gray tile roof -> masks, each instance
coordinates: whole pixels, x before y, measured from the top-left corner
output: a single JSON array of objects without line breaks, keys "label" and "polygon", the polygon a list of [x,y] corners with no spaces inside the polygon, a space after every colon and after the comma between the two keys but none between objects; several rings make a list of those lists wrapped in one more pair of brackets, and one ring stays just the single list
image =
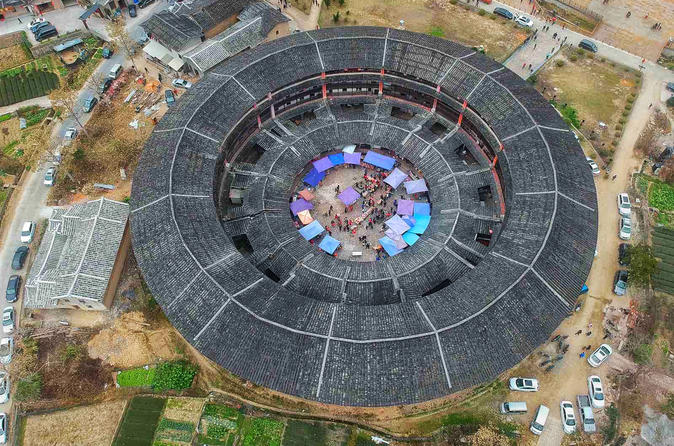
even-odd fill
[{"label": "gray tile roof", "polygon": [[[173,324],[202,353],[239,376],[281,392],[333,404],[371,406],[413,403],[439,397],[491,380],[522,359],[548,337],[571,310],[592,264],[597,234],[597,208],[593,178],[579,146],[559,115],[531,86],[494,61],[454,42],[399,30],[370,27],[348,27],[299,33],[246,50],[217,65],[164,116],[146,145],[134,178],[131,220],[134,251],[149,287]],[[417,165],[427,179],[432,197],[432,221],[422,239],[399,256],[372,263],[346,262],[320,253],[297,234],[286,206],[295,180],[311,160],[327,150],[353,142],[386,147]],[[230,181],[245,190],[242,207],[216,208],[216,199]],[[232,238],[247,235],[253,253],[235,249]],[[495,200],[481,203],[476,189],[489,185]],[[494,231],[488,247],[475,241],[476,232]],[[408,121],[390,115],[394,105],[415,115]],[[363,104],[360,110],[341,105]],[[446,128],[436,135],[436,123]]]},{"label": "gray tile roof", "polygon": [[68,208],[54,208],[49,221],[49,225],[42,240],[26,282],[26,291],[24,305],[28,308],[56,308],[57,299],[72,297],[101,302],[109,280],[125,228],[129,210],[128,204],[101,198],[100,199],[74,205]]},{"label": "gray tile roof", "polygon": [[188,49],[199,43],[203,34],[202,28],[189,17],[177,15],[168,11],[161,11],[153,15],[141,25],[147,35],[161,43],[168,48],[178,52]]}]

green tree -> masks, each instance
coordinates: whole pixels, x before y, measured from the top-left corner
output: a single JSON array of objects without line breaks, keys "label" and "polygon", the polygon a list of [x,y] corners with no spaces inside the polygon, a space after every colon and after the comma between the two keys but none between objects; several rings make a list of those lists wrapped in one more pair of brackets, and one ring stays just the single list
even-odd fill
[{"label": "green tree", "polygon": [[652,248],[645,244],[641,243],[630,248],[629,283],[638,286],[645,286],[650,285],[651,277],[656,271],[658,263],[652,252]]},{"label": "green tree", "polygon": [[26,378],[19,380],[14,396],[17,401],[30,401],[40,399],[42,388],[42,376],[38,373],[34,373],[27,376]]}]

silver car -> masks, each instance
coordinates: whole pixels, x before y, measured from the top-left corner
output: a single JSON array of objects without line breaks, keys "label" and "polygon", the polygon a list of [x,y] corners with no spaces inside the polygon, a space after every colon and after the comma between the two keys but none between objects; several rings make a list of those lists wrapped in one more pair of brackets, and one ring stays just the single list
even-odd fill
[{"label": "silver car", "polygon": [[0,372],[0,404],[6,403],[9,399],[10,391],[10,383],[8,374],[5,372]]},{"label": "silver car", "polygon": [[5,365],[10,363],[12,359],[14,342],[12,337],[5,337],[0,340],[0,363],[5,364]]},{"label": "silver car", "polygon": [[15,324],[15,317],[14,308],[10,306],[11,307],[7,307],[3,310],[2,317],[2,330],[4,334],[9,334],[13,333]]}]

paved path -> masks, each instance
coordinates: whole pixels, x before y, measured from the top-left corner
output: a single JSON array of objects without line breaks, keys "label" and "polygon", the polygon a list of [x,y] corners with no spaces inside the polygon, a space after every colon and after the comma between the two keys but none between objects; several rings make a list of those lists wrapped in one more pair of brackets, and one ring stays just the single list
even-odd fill
[{"label": "paved path", "polygon": [[51,101],[48,96],[41,96],[6,106],[0,107],[0,115],[13,112],[23,107],[37,105],[41,107],[46,108],[51,107]]},{"label": "paved path", "polygon": [[[318,0],[318,5],[312,4],[310,12],[308,15],[293,6],[283,9],[282,11],[293,20],[294,24],[291,22],[291,33],[296,29],[303,31],[315,30],[318,24],[318,21],[321,9],[322,0]],[[268,3],[277,8],[280,6],[278,0],[267,0]]]}]

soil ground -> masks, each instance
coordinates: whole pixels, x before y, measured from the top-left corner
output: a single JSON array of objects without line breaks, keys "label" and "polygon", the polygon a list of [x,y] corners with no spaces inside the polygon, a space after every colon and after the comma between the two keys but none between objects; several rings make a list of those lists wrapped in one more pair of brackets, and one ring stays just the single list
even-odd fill
[{"label": "soil ground", "polygon": [[[363,177],[366,173],[369,177],[374,177],[378,173],[373,169],[363,167],[353,168],[349,165],[330,169],[318,188],[313,191],[315,196],[312,216],[320,222],[323,227],[330,231],[332,236],[342,243],[340,248],[335,253],[337,257],[346,260],[354,260],[366,262],[375,261],[380,249],[378,239],[384,236],[383,224],[388,218],[385,213],[395,215],[396,211],[394,200],[406,199],[414,201],[414,196],[406,194],[403,183],[399,186],[384,204],[381,199],[387,194],[388,185],[382,183],[377,189],[366,197],[361,197],[352,206],[351,211],[344,213],[345,205],[337,196],[336,187],[340,186],[340,192],[351,186],[365,183]],[[371,212],[362,223],[352,225],[356,232],[348,231],[344,225],[344,230],[340,231],[338,222],[335,217],[337,213],[342,220],[353,220],[369,212]],[[368,228],[368,219],[377,212],[381,212],[385,215],[379,218],[372,228]],[[416,171],[409,163],[403,162],[399,168],[405,172]],[[368,249],[359,239],[362,235],[366,237],[366,242],[370,244]],[[354,251],[363,253],[361,257],[352,257]],[[374,200],[375,206],[368,205],[370,199]]]},{"label": "soil ground", "polygon": [[26,421],[23,446],[64,446],[68,445],[89,446],[98,446],[111,444],[115,431],[123,413],[127,401],[121,400],[101,403],[93,406],[83,406],[40,415],[27,416]]},{"label": "soil ground", "polygon": [[[453,5],[447,0],[360,0],[346,2],[341,8],[338,1],[332,1],[329,9],[323,4],[319,22],[321,27],[352,25],[385,26],[395,28],[400,28],[400,20],[405,20],[404,28],[410,31],[430,34],[454,40],[469,46],[478,46],[483,45],[487,55],[502,62],[526,39],[527,35],[525,31],[504,19],[496,18],[492,20],[479,15],[475,11],[467,10],[461,4]],[[336,23],[332,18],[339,11],[340,18]]]},{"label": "soil ground", "polygon": [[20,45],[15,45],[0,49],[0,71],[8,69],[13,68],[26,63],[30,61],[30,59]]},{"label": "soil ground", "polygon": [[[624,130],[624,123],[628,117],[622,117],[627,104],[631,108],[639,89],[638,85],[641,81],[640,74],[632,70],[598,58],[590,58],[586,52],[582,57],[575,49],[565,48],[538,73],[536,87],[547,99],[556,98],[558,105],[568,104],[576,109],[579,121],[585,121],[580,128],[584,135],[592,140],[595,147],[609,158]],[[606,124],[605,128],[599,126],[599,122]],[[571,60],[572,56],[578,58],[575,62]],[[561,67],[557,65],[558,61],[564,63]]]}]

